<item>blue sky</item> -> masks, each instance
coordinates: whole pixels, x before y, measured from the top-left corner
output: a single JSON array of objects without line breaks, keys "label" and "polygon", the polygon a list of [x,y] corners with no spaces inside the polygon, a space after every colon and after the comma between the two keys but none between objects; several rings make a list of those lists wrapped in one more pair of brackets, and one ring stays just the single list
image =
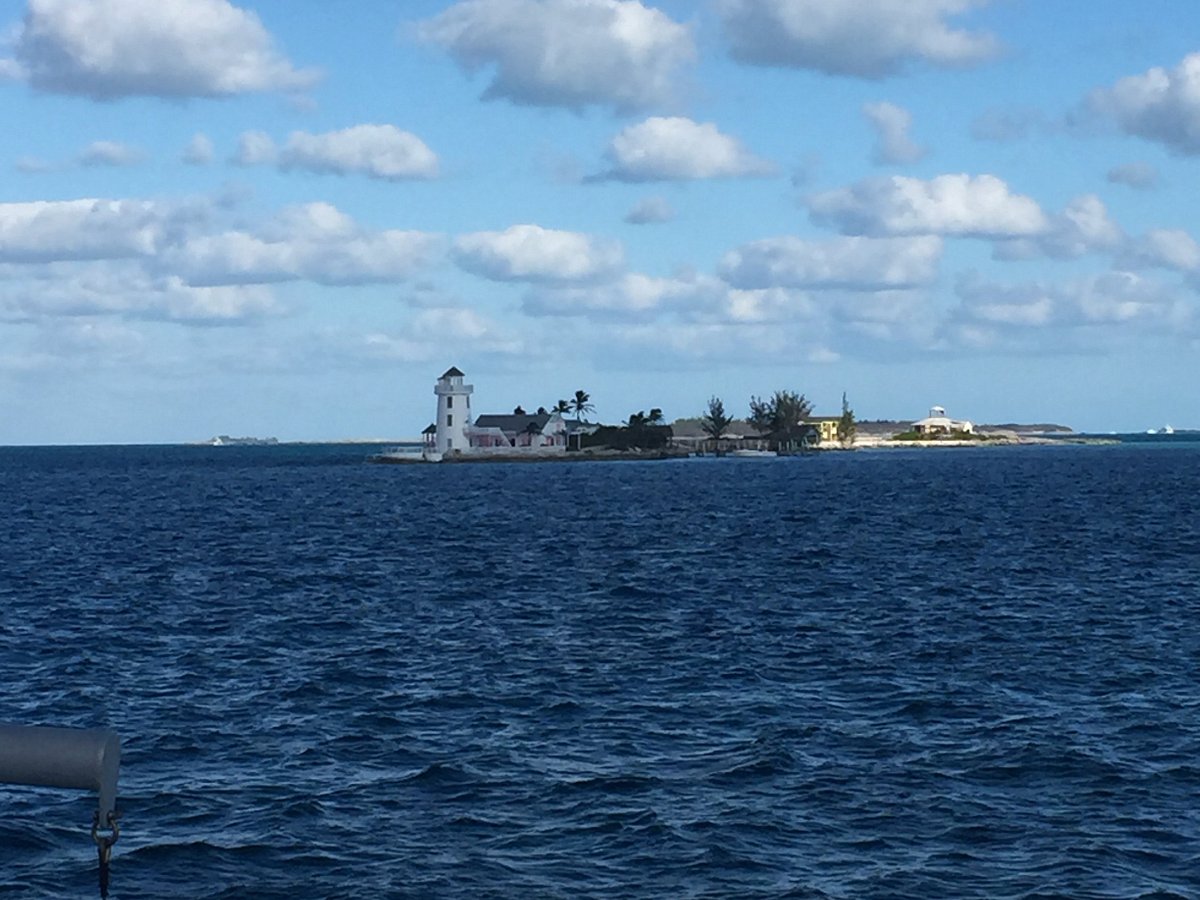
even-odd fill
[{"label": "blue sky", "polygon": [[587,389],[604,421],[657,405],[671,418],[699,414],[713,393],[742,415],[750,395],[793,388],[832,415],[845,391],[860,418],[919,418],[932,403],[979,422],[1053,421],[1092,431],[1199,426],[1200,258],[1192,191],[1200,144],[1200,6],[1180,0],[1115,3],[1015,0],[420,0],[339,4],[309,0],[33,0],[0,3],[0,98],[7,127],[0,155],[0,443],[179,442],[226,432],[304,440],[415,436],[434,414],[433,380],[452,364],[468,373],[480,412],[536,407]]}]

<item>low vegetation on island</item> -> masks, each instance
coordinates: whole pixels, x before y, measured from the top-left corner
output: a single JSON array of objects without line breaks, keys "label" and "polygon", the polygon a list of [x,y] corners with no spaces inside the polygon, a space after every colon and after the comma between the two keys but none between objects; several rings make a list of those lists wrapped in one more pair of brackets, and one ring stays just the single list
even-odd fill
[{"label": "low vegetation on island", "polygon": [[[759,450],[788,455],[817,449],[916,445],[966,446],[1043,440],[1042,433],[1070,433],[1071,429],[1060,425],[1029,425],[979,426],[972,430],[970,423],[952,422],[965,428],[930,430],[926,421],[916,423],[891,420],[858,420],[844,391],[839,416],[813,417],[813,405],[803,393],[787,389],[776,390],[769,396],[750,395],[745,417],[739,419],[728,411],[722,398],[713,394],[699,417],[678,419],[668,425],[660,407],[630,413],[619,425],[596,424],[586,418],[596,410],[589,393],[581,389],[549,406],[538,406],[538,414],[557,413],[568,421],[568,455],[643,457],[675,456],[695,452],[722,455],[740,449]],[[526,414],[519,405],[513,413]],[[530,423],[530,432],[542,426]]]}]

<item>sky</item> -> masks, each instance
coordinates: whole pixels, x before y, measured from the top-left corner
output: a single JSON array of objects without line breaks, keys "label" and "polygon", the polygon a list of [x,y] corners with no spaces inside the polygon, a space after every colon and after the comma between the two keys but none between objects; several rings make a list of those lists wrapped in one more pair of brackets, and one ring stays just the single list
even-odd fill
[{"label": "sky", "polygon": [[452,365],[468,374],[477,413],[536,408],[587,390],[603,422],[659,406],[669,419],[699,415],[712,395],[743,416],[751,395],[801,391],[821,414],[838,414],[844,392],[858,419],[920,419],[933,404],[978,423],[1055,422],[1088,432],[1200,427],[1200,234],[1193,191],[1200,154],[1200,5],[1188,0],[693,0],[354,0],[0,0],[0,444],[189,442],[224,434],[307,440],[415,437],[434,417],[433,381]]}]

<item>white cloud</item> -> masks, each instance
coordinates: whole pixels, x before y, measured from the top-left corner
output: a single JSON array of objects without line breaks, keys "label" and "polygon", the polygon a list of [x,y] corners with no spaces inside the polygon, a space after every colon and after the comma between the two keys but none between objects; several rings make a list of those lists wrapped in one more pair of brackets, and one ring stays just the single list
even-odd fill
[{"label": "white cloud", "polygon": [[33,88],[50,92],[81,95],[103,100],[129,96],[189,97],[196,96],[228,96],[251,92],[306,89],[316,81],[315,72],[298,70],[279,53],[256,15],[222,0],[42,0],[30,0],[24,24],[16,40],[16,56]]},{"label": "white cloud", "polygon": [[579,233],[546,229],[530,224],[512,226],[500,232],[479,232],[461,236],[454,241],[454,257],[463,269],[485,278],[501,281],[555,282],[586,281],[611,276],[623,265],[623,251],[619,244]]},{"label": "white cloud", "polygon": [[1130,268],[1160,267],[1185,272],[1200,271],[1200,244],[1186,231],[1174,229],[1153,229],[1135,241],[1131,241],[1121,259],[1122,264]]},{"label": "white cloud", "polygon": [[286,311],[268,289],[253,285],[198,286],[186,284],[180,278],[168,277],[157,283],[157,296],[152,296],[151,310],[160,309],[167,319],[192,323],[223,324],[243,323],[281,314]]},{"label": "white cloud", "polygon": [[437,177],[438,163],[436,155],[416,136],[390,125],[362,124],[338,131],[315,134],[296,131],[291,134],[279,157],[280,167],[284,169],[296,168],[319,173],[348,174],[362,174],[373,178],[389,180]]},{"label": "white cloud", "polygon": [[1075,256],[1097,250],[1112,250],[1124,240],[1123,232],[1110,218],[1102,201],[1096,195],[1084,195],[1071,201],[1061,215],[1055,217],[1055,226],[1052,230],[1060,242],[1066,246],[1065,256]]},{"label": "white cloud", "polygon": [[0,58],[0,81],[15,81],[22,80],[27,76],[23,66],[14,59],[8,58]]},{"label": "white cloud", "polygon": [[147,256],[155,252],[167,214],[163,208],[149,201],[82,199],[66,201],[40,201],[0,204],[0,262],[39,263],[60,260],[91,260]]},{"label": "white cloud", "polygon": [[808,206],[814,222],[836,226],[844,233],[874,236],[935,235],[992,238],[1031,236],[1043,233],[1049,227],[1049,221],[1037,203],[1029,197],[1013,193],[1004,181],[992,175],[947,174],[926,180],[897,176],[864,180],[850,187],[817,194],[809,198]]},{"label": "white cloud", "polygon": [[668,222],[675,217],[675,213],[669,202],[661,196],[651,196],[640,199],[624,217],[624,221],[631,224],[647,224]]},{"label": "white cloud", "polygon": [[901,164],[914,162],[924,157],[927,151],[915,143],[909,135],[912,119],[911,114],[905,109],[894,104],[886,102],[876,102],[863,105],[863,113],[876,131],[876,140],[872,156],[874,162],[878,164]]},{"label": "white cloud", "polygon": [[214,157],[214,148],[213,143],[209,137],[202,133],[197,133],[192,138],[184,150],[181,159],[187,164],[201,166],[210,164]]},{"label": "white cloud", "polygon": [[652,317],[669,310],[710,308],[728,290],[715,279],[659,278],[637,273],[628,273],[616,281],[603,285],[562,287],[537,291],[525,297],[523,308],[526,313],[537,316],[567,316],[612,317],[628,319]]},{"label": "white cloud", "polygon": [[831,74],[880,78],[900,72],[917,61],[939,66],[967,66],[985,60],[998,52],[997,42],[988,34],[950,27],[947,20],[981,4],[977,0],[763,0],[718,0],[717,5],[735,59],[755,65],[813,69]]},{"label": "white cloud", "polygon": [[962,303],[961,316],[990,326],[1018,329],[1048,329],[1047,340],[1083,329],[1090,341],[1121,337],[1127,328],[1161,332],[1184,327],[1195,320],[1194,305],[1187,302],[1174,287],[1125,271],[1115,271],[1075,279],[1059,284],[1030,283],[1014,285],[990,283],[973,276],[961,279],[956,289]]},{"label": "white cloud", "polygon": [[847,340],[865,338],[878,344],[898,344],[928,349],[933,346],[938,324],[936,311],[925,294],[921,292],[898,290],[853,295],[852,302],[843,302],[831,307],[832,327],[840,333],[847,335]]},{"label": "white cloud", "polygon": [[964,304],[964,309],[969,317],[991,325],[1029,327],[1048,325],[1055,316],[1057,302],[1048,290],[1037,284],[1014,286],[1000,285],[984,282],[973,274],[959,280],[955,290]]},{"label": "white cloud", "polygon": [[1057,259],[1071,259],[1094,253],[1116,253],[1125,249],[1128,239],[1120,227],[1110,218],[1103,202],[1096,195],[1083,195],[1072,200],[1062,212],[1047,217],[1047,224],[1042,233],[1027,237],[1002,237],[996,240],[993,251],[994,258],[1001,260],[1028,260],[1046,257]]},{"label": "white cloud", "polygon": [[162,253],[161,265],[182,275],[191,285],[250,284],[302,279],[324,284],[338,285],[405,280],[429,262],[440,240],[423,232],[392,230],[373,232],[360,228],[352,219],[327,203],[313,203],[286,210],[259,232],[233,231],[191,237]]},{"label": "white cloud", "polygon": [[48,318],[85,318],[103,316],[131,319],[165,320],[198,324],[237,324],[278,315],[286,311],[268,289],[256,286],[199,287],[188,285],[176,276],[156,277],[131,264],[104,262],[35,272],[28,278],[4,282],[0,287],[0,318],[10,321],[35,321]]},{"label": "white cloud", "polygon": [[409,362],[428,362],[445,358],[448,351],[457,356],[465,352],[518,357],[526,352],[525,343],[517,336],[488,317],[472,309],[456,306],[443,306],[421,310],[395,334],[372,333],[365,336],[360,346],[347,348],[344,353],[359,362],[364,355],[374,359]]},{"label": "white cloud", "polygon": [[1089,97],[1090,107],[1113,120],[1123,131],[1164,145],[1175,153],[1186,155],[1200,154],[1200,52],[1187,55],[1174,69],[1155,67],[1142,74],[1121,79],[1110,88],[1094,90]]},{"label": "white cloud", "polygon": [[861,237],[849,237],[823,241],[812,241],[791,237],[774,238],[749,243],[726,254],[721,264],[722,277],[737,288],[787,287],[792,288],[837,288],[872,291],[924,285],[935,280],[942,249],[942,240],[934,235],[921,237],[880,239]]},{"label": "white cloud", "polygon": [[670,99],[675,73],[696,55],[690,31],[660,11],[635,0],[463,0],[421,25],[419,33],[426,40],[443,46],[461,66],[471,71],[494,66],[494,76],[484,95],[487,99],[504,98],[518,104],[579,109],[592,105],[609,106],[624,111],[645,109]]},{"label": "white cloud", "polygon": [[722,318],[734,324],[786,323],[811,322],[817,317],[819,310],[809,294],[797,290],[774,288],[748,290],[728,289],[721,299],[720,312]]},{"label": "white cloud", "polygon": [[474,310],[460,307],[443,307],[419,311],[407,327],[407,332],[422,342],[450,343],[456,346],[467,343],[477,350],[504,353],[520,353],[524,347],[520,339],[489,318]]},{"label": "white cloud", "polygon": [[698,123],[683,117],[651,117],[640,123],[629,126],[614,137],[606,154],[613,167],[604,177],[628,181],[680,180],[770,175],[775,170],[771,164],[752,155],[736,139],[721,133],[713,123]]},{"label": "white cloud", "polygon": [[1131,272],[1110,272],[1073,282],[1067,289],[1066,294],[1073,314],[1080,320],[1089,324],[1117,324],[1134,323],[1151,327],[1169,327],[1181,325],[1191,317],[1191,307],[1179,297],[1174,289]]},{"label": "white cloud", "polygon": [[79,160],[82,165],[91,167],[102,166],[112,166],[116,167],[136,165],[143,159],[142,153],[136,148],[115,141],[96,141],[87,146],[79,156]]},{"label": "white cloud", "polygon": [[1107,176],[1108,183],[1123,184],[1138,190],[1149,190],[1157,186],[1159,179],[1159,172],[1155,166],[1142,160],[1115,166],[1108,171]]},{"label": "white cloud", "polygon": [[241,134],[238,141],[238,147],[232,159],[236,165],[249,166],[275,163],[278,153],[275,144],[271,137],[262,131],[249,131]]}]

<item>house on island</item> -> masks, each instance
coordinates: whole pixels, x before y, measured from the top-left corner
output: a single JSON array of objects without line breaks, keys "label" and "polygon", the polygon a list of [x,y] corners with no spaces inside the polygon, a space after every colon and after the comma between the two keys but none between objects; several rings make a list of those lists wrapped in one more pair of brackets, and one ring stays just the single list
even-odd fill
[{"label": "house on island", "polygon": [[558,412],[542,412],[531,414],[516,411],[511,414],[481,414],[470,427],[468,435],[472,449],[490,450],[495,449],[565,449],[567,430],[566,423]]},{"label": "house on island", "polygon": [[428,460],[439,460],[447,454],[465,455],[476,454],[535,453],[541,454],[566,452],[569,425],[559,413],[542,410],[529,415],[518,407],[512,414],[483,414],[472,420],[470,403],[475,386],[464,382],[465,374],[456,367],[451,367],[435,382],[434,391],[437,398],[437,416],[434,423],[423,431],[423,457]]},{"label": "house on island", "polygon": [[965,420],[954,420],[948,417],[944,408],[940,406],[932,406],[929,412],[929,416],[913,423],[912,430],[918,434],[930,435],[962,433],[969,434],[974,433],[974,427],[972,422]]},{"label": "house on island", "polygon": [[812,426],[817,431],[819,443],[830,443],[839,441],[838,430],[841,420],[841,416],[811,416],[804,420],[805,424]]}]

